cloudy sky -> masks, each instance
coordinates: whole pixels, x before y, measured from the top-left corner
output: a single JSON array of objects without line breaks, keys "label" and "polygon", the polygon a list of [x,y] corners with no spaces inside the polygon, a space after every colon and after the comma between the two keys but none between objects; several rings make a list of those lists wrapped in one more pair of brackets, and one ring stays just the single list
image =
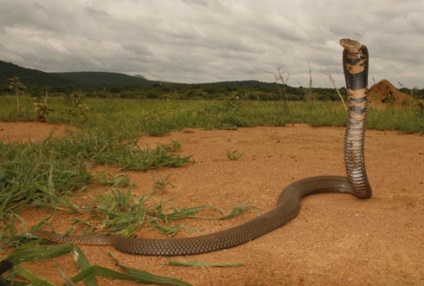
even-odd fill
[{"label": "cloudy sky", "polygon": [[342,49],[337,42],[344,37],[355,39],[368,46],[370,53],[370,82],[387,79],[397,86],[399,81],[409,87],[424,88],[424,0],[361,0],[357,1],[345,0],[332,1],[316,0],[118,0],[0,0],[0,60],[11,62],[22,66],[50,72],[83,71],[109,71],[143,75],[149,79],[177,82],[192,83],[233,80],[247,80],[274,81],[274,75],[265,72],[276,72],[278,66],[284,65],[283,70],[291,75],[287,84],[294,86],[307,86],[309,81],[308,62],[311,67],[314,87],[331,87],[327,74],[332,74],[338,86],[344,86],[341,64]]}]

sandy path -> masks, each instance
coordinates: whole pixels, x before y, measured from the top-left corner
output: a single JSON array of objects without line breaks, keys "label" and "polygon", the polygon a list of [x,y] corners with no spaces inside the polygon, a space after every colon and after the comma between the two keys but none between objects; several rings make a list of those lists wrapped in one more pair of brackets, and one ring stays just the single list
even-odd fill
[{"label": "sandy path", "polygon": [[[111,252],[128,266],[180,279],[195,285],[424,285],[424,156],[424,137],[416,135],[400,135],[396,132],[369,130],[366,136],[366,158],[368,175],[374,192],[371,200],[360,200],[350,195],[336,194],[321,194],[304,198],[299,216],[285,226],[251,242],[235,248],[197,256],[173,258],[180,260],[192,260],[208,262],[243,262],[246,266],[239,268],[190,268],[163,266],[171,259],[162,257],[147,257],[124,254],[109,247],[81,246],[91,262],[114,268],[114,263],[106,254]],[[168,143],[172,139],[182,142],[182,155],[193,155],[196,163],[182,168],[161,170],[144,173],[129,172],[130,177],[141,188],[134,190],[135,194],[150,191],[157,177],[170,175],[172,186],[164,191],[163,198],[177,198],[173,205],[182,206],[214,205],[227,211],[239,203],[248,203],[259,208],[260,213],[272,209],[283,187],[302,178],[318,175],[344,175],[343,156],[343,128],[335,127],[310,128],[304,124],[278,128],[262,127],[241,129],[233,131],[206,131],[189,129],[159,138],[143,137],[140,144]],[[203,227],[202,234],[228,228],[253,218],[255,213],[249,213],[227,221],[210,221],[186,220],[182,223],[188,227]],[[53,261],[30,265],[31,270],[63,283],[56,270]],[[25,126],[0,123],[0,139],[13,138],[13,130],[22,130]],[[57,260],[62,270],[71,276],[76,272],[70,257]],[[45,216],[47,212],[29,210],[22,214],[28,224],[35,223],[34,217]],[[229,161],[225,155],[227,150],[245,152],[241,160]],[[69,225],[58,225],[62,218],[59,214],[55,220],[58,231],[67,229]],[[114,281],[100,280],[102,285],[130,285]],[[162,237],[155,230],[138,236],[151,237]],[[179,237],[199,235],[181,231]],[[50,125],[40,124],[47,134]],[[25,132],[31,139],[31,129]]]}]

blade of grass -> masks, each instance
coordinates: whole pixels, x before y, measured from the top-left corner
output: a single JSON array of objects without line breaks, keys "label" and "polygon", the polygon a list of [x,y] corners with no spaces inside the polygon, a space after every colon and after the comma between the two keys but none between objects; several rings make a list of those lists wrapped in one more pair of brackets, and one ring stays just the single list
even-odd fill
[{"label": "blade of grass", "polygon": [[140,279],[146,283],[166,284],[180,286],[188,286],[191,285],[187,283],[174,278],[167,277],[154,275],[148,272],[135,269],[124,265],[115,257],[110,253],[109,252],[109,256],[114,259],[119,266],[129,273],[135,277],[139,277]]},{"label": "blade of grass", "polygon": [[242,267],[246,264],[242,263],[210,263],[195,261],[184,261],[170,260],[169,262],[164,265],[175,266],[195,267]]},{"label": "blade of grass", "polygon": [[16,265],[13,271],[13,275],[17,276],[30,281],[32,286],[33,285],[37,285],[56,286],[55,284],[48,280],[35,274],[26,268],[21,265]]},{"label": "blade of grass", "polygon": [[253,210],[256,210],[256,208],[252,206],[243,205],[235,207],[226,214],[222,216],[219,218],[217,219],[221,220],[231,218],[240,215],[245,212]]},{"label": "blade of grass", "polygon": [[[91,266],[86,256],[78,246],[75,246],[71,253],[72,256],[80,272],[90,268]],[[98,286],[97,281],[95,275],[88,275],[84,280],[87,286]]]},{"label": "blade of grass", "polygon": [[[183,286],[189,286],[190,284],[185,283],[176,279],[161,276],[157,276],[144,271],[135,270],[133,273],[127,274],[119,272],[106,268],[96,265],[94,265],[71,278],[72,282],[76,283],[85,279],[90,275],[94,275],[117,280],[131,281],[136,282],[143,284],[161,284]],[[128,268],[129,271],[132,268]]]},{"label": "blade of grass", "polygon": [[197,213],[203,210],[208,209],[212,209],[217,210],[222,214],[223,214],[222,210],[216,207],[210,206],[196,206],[198,207],[184,208],[178,208],[180,209],[175,208],[171,208],[172,212],[166,215],[167,219],[170,220],[179,220],[185,218],[192,218],[211,219],[215,219],[217,218],[210,217],[196,216]]},{"label": "blade of grass", "polygon": [[16,265],[22,262],[44,260],[53,258],[67,254],[71,252],[75,246],[70,244],[50,245],[34,246],[34,242],[41,242],[38,240],[26,244],[16,249],[8,255],[8,259],[12,261]]},{"label": "blade of grass", "polygon": [[172,236],[176,235],[176,234],[181,227],[182,226],[177,225],[173,226],[167,226],[158,224],[154,219],[151,219],[150,222],[153,227],[165,234]]}]

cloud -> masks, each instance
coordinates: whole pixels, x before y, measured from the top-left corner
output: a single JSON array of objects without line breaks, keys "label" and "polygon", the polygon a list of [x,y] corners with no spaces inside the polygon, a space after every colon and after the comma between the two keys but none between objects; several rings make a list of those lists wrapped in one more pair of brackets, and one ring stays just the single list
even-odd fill
[{"label": "cloud", "polygon": [[284,69],[291,74],[288,85],[306,85],[309,81],[309,64],[312,70],[315,86],[331,86],[327,74],[333,74],[339,86],[344,86],[341,64],[341,49],[337,40],[346,37],[357,39],[368,45],[371,56],[370,76],[378,80],[385,78],[395,83],[399,81],[408,86],[424,87],[421,78],[424,60],[420,55],[424,48],[424,2],[387,0],[365,1],[325,1],[301,0],[297,1],[257,0],[232,1],[218,0],[182,0],[142,1],[82,0],[68,1],[0,0],[2,8],[0,12],[0,59],[29,67],[47,71],[73,71],[90,70],[113,71],[134,74],[142,74],[148,78],[180,82],[203,82],[252,79],[273,82],[273,76],[264,71],[276,71],[277,66],[284,65]]}]

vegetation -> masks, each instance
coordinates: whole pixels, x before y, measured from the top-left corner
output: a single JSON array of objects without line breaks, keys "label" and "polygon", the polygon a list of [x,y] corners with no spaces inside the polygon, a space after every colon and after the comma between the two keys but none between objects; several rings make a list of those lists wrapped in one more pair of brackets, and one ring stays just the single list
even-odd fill
[{"label": "vegetation", "polygon": [[[176,85],[156,83],[142,87],[116,86],[101,89],[92,87],[34,87],[17,77],[11,77],[0,98],[0,121],[27,120],[69,124],[68,135],[60,140],[50,137],[41,142],[32,142],[28,144],[0,142],[0,242],[2,250],[15,245],[20,247],[6,257],[17,265],[16,274],[32,281],[41,281],[39,277],[31,276],[19,263],[23,261],[45,259],[71,253],[79,253],[77,257],[84,257],[76,246],[62,245],[56,247],[34,246],[41,243],[40,239],[27,243],[28,235],[17,233],[17,226],[28,228],[20,216],[20,211],[27,207],[47,208],[53,213],[59,211],[85,215],[74,223],[87,232],[112,232],[130,235],[147,224],[171,236],[184,227],[175,222],[184,218],[225,219],[252,209],[249,205],[236,206],[227,213],[211,206],[199,206],[177,209],[167,208],[168,201],[158,200],[156,196],[172,185],[170,177],[158,177],[151,191],[137,198],[132,195],[133,184],[123,172],[127,170],[146,171],[159,168],[174,168],[193,163],[195,158],[179,155],[181,143],[176,141],[151,148],[137,142],[142,134],[161,136],[173,131],[189,127],[207,129],[232,129],[255,126],[283,126],[289,123],[304,123],[314,126],[343,126],[346,121],[346,112],[336,91],[324,89],[303,90],[285,86],[282,91],[276,85],[251,81],[195,85]],[[418,104],[400,110],[390,107],[385,110],[370,109],[367,115],[367,127],[371,129],[391,129],[409,133],[418,132],[424,135],[424,107]],[[125,273],[113,273],[109,270],[77,260],[78,267],[85,270],[68,280],[75,282],[81,279],[92,279],[96,275],[141,281],[136,270],[121,265]],[[81,197],[87,196],[87,188],[100,188],[108,190],[101,195],[89,197],[90,204],[80,204]],[[243,157],[243,151],[227,151],[226,155],[229,160],[237,160]],[[217,209],[217,217],[202,217],[200,212],[207,208]],[[41,220],[34,228],[49,224],[50,216]],[[187,285],[183,282],[170,279],[164,284]],[[413,90],[414,99],[419,97],[419,90]],[[111,174],[110,169],[121,170]],[[103,171],[92,172],[95,167]]]},{"label": "vegetation", "polygon": [[[58,266],[56,266],[58,273],[65,281],[64,285],[76,285],[77,282],[84,281],[86,285],[98,285],[96,278],[97,276],[119,280],[137,282],[140,284],[172,285],[181,286],[190,286],[190,284],[184,282],[173,278],[154,275],[147,272],[132,268],[124,265],[110,253],[110,256],[123,271],[121,272],[95,265],[91,265],[84,253],[78,246],[66,244],[58,245],[44,245],[45,241],[38,239],[26,243],[17,248],[9,254],[6,260],[3,260],[5,269],[14,265],[13,278],[30,281],[30,283],[25,282],[11,281],[13,279],[6,279],[0,276],[0,281],[1,285],[45,285],[52,286],[56,285],[44,278],[35,274],[21,264],[24,262],[31,262],[50,259],[66,255],[71,255],[75,263],[75,265],[80,271],[77,275],[70,277],[66,276]],[[222,267],[235,267],[235,265],[218,265]]]},{"label": "vegetation", "polygon": [[[48,90],[51,96],[64,95],[68,96],[73,93],[81,91],[86,97],[105,98],[163,99],[170,100],[180,99],[185,100],[232,99],[236,98],[240,100],[283,101],[305,101],[310,102],[323,101],[339,101],[339,95],[335,89],[329,88],[313,88],[310,84],[307,88],[301,87],[292,87],[287,85],[288,75],[279,67],[278,72],[274,74],[275,82],[261,82],[252,80],[194,84],[183,84],[148,80],[140,76],[131,76],[117,73],[103,72],[84,72],[50,73],[23,68],[13,64],[0,61],[0,95],[10,93],[6,84],[6,79],[16,76],[28,87],[27,92],[33,97],[40,97]],[[413,93],[415,99],[424,99],[424,89],[409,89],[401,85],[401,91],[407,94]],[[343,87],[341,93],[346,94]]]},{"label": "vegetation", "polygon": [[[172,131],[187,128],[218,129],[233,129],[241,127],[266,126],[283,126],[289,123],[304,123],[314,126],[344,126],[346,119],[346,112],[340,102],[326,102],[318,101],[314,104],[306,102],[283,102],[243,101],[234,99],[222,100],[198,100],[184,101],[172,100],[168,101],[156,100],[121,99],[105,98],[89,98],[80,93],[74,93],[67,97],[49,97],[48,106],[52,111],[45,115],[47,121],[53,123],[66,123],[86,129],[93,129],[100,130],[100,126],[104,125],[108,127],[103,130],[106,136],[125,138],[135,138],[143,133],[155,136],[162,136]],[[389,107],[385,110],[369,109],[367,116],[367,127],[371,129],[386,130],[397,130],[407,133],[424,133],[424,117],[423,109],[418,106],[398,110],[393,107]],[[2,96],[0,100],[0,121],[13,121],[17,119],[11,116],[11,110],[15,110],[16,100],[13,96]],[[36,120],[38,116],[36,110],[30,110],[24,120]],[[22,97],[22,101],[30,101],[31,97]]]},{"label": "vegetation", "polygon": [[[34,275],[28,275],[28,269],[19,263],[47,259],[77,252],[76,257],[81,257],[81,250],[77,247],[69,245],[49,246],[35,246],[40,240],[29,242],[25,234],[16,233],[16,224],[22,224],[26,228],[25,222],[21,220],[19,214],[22,209],[28,206],[51,209],[53,214],[58,211],[89,215],[84,219],[75,219],[75,225],[81,225],[85,232],[112,232],[129,235],[144,225],[148,224],[169,235],[175,234],[181,227],[178,223],[170,226],[168,222],[188,218],[196,218],[198,213],[209,206],[176,209],[167,207],[167,201],[155,200],[155,195],[170,186],[169,177],[159,177],[152,192],[140,197],[134,197],[131,191],[133,185],[124,174],[110,174],[107,170],[109,165],[118,166],[122,169],[146,171],[150,169],[176,167],[193,162],[190,156],[181,156],[177,154],[181,145],[177,140],[168,145],[158,145],[154,148],[141,147],[137,144],[136,135],[130,135],[129,130],[112,130],[106,124],[94,126],[85,125],[83,130],[69,130],[69,136],[60,140],[49,138],[42,142],[34,142],[30,144],[8,144],[0,142],[0,233],[2,249],[15,245],[20,247],[4,258],[16,265],[11,277],[19,277],[52,285],[49,281]],[[159,277],[137,270],[122,266],[127,275],[94,265],[86,265],[78,276],[64,279],[75,282],[99,276],[150,283],[166,283],[172,285],[189,285],[180,281],[165,277]],[[104,186],[110,191],[85,200],[83,204],[79,203],[81,196],[86,196],[85,190],[98,188]],[[215,219],[228,218],[246,211],[250,207],[238,206],[227,214],[214,207],[220,213]],[[105,171],[95,175],[91,172],[92,168],[99,165],[106,166]],[[40,221],[36,228],[49,222],[50,216]],[[77,267],[86,260],[82,261],[76,260]]]},{"label": "vegetation", "polygon": [[233,151],[231,152],[227,150],[226,155],[227,158],[231,160],[239,160],[244,154],[244,152],[238,151]]}]

